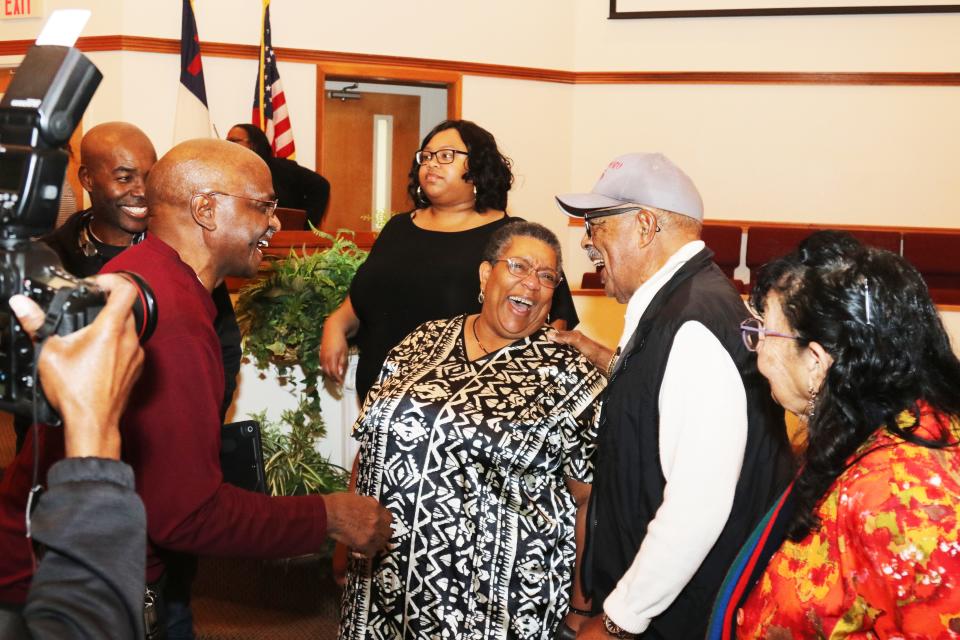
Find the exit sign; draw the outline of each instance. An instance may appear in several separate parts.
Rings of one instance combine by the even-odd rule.
[[[0,19],[40,18],[44,16],[42,0],[0,0]]]

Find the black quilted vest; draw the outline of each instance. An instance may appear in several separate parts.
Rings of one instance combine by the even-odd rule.
[[[757,370],[755,354],[748,351],[742,343],[738,326],[749,314],[735,288],[712,261],[712,251],[705,248],[683,265],[651,301],[618,363],[605,393],[600,423],[595,476],[589,508],[587,541],[582,570],[586,593],[592,596],[594,610],[600,612],[604,600],[631,564],[663,499],[665,484],[658,451],[659,429],[658,399],[662,379],[675,334],[686,321],[698,321],[710,330],[730,355],[743,380],[748,404],[748,434],[742,471],[736,489],[733,507],[722,533],[702,565],[671,606],[653,620],[646,636],[679,640],[703,638],[712,603],[730,564],[757,522],[785,487],[793,469],[785,432],[783,410],[773,403],[768,385]],[[706,473],[702,479],[705,486],[712,481]],[[696,400],[696,389],[690,389],[692,402]]]

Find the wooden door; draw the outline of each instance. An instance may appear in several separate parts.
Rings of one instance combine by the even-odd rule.
[[[322,164],[325,176],[331,184],[331,197],[322,225],[323,231],[332,232],[342,228],[368,232],[372,229],[373,215],[372,209],[374,134],[374,115],[393,115],[393,133],[391,171],[391,213],[409,210],[412,204],[406,190],[412,157],[419,145],[420,97],[394,94],[363,93],[361,99],[344,101],[327,98],[324,106],[323,133],[324,139]]]
[[[70,151],[70,158],[66,172],[66,177],[75,194],[78,208],[80,209],[84,208],[84,192],[78,178],[78,173],[80,149],[80,144],[82,137],[82,118],[76,128],[69,141]],[[10,67],[8,68],[0,68],[0,96],[4,93],[9,85],[15,73],[15,68]]]

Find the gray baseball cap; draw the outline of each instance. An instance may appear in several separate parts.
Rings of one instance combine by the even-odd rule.
[[[644,205],[688,216],[700,221],[704,220],[702,198],[692,180],[678,167],[661,153],[633,153],[620,156],[610,162],[590,193],[556,195],[557,202],[563,212],[572,217],[581,217],[592,211],[630,203]]]

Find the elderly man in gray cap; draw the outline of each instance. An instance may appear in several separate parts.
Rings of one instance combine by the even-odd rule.
[[[555,340],[573,344],[610,375],[600,420],[598,447],[581,576],[593,611],[572,610],[566,624],[579,630],[577,638],[703,638],[712,603],[727,569],[758,520],[784,487],[792,469],[781,410],[773,404],[768,386],[757,371],[755,355],[741,341],[739,324],[751,315],[735,289],[712,260],[712,253],[700,239],[704,204],[692,180],[662,154],[632,153],[611,161],[591,193],[562,195],[556,198],[564,213],[584,219],[585,235],[580,244],[602,272],[606,294],[626,304],[625,329],[615,352],[576,332],[558,332]]]

